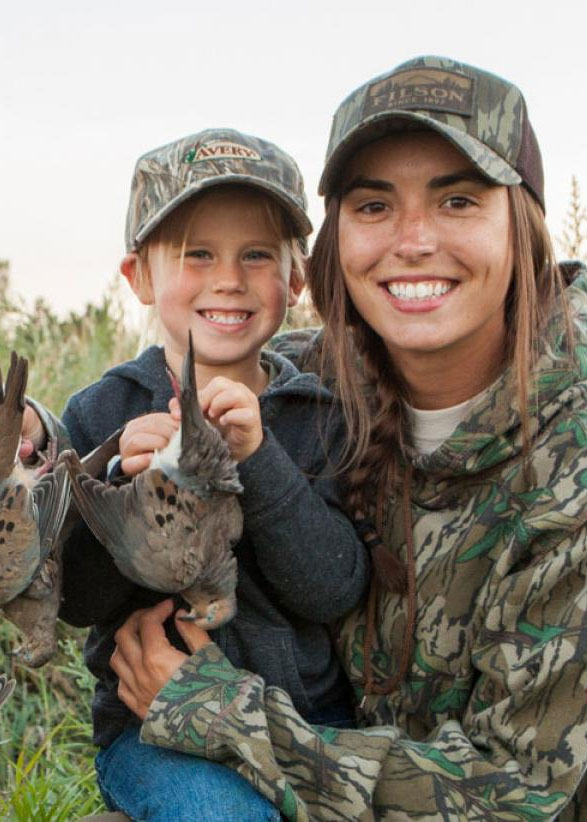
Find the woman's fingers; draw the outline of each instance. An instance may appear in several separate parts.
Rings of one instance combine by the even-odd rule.
[[[164,622],[172,615],[174,607],[173,600],[168,599],[151,608],[139,610],[133,613],[115,634],[116,648],[111,658],[110,665],[119,677],[118,696],[139,717],[144,718],[152,701],[156,695],[186,659],[186,655],[171,645],[165,633]]]
[[[180,618],[188,613],[184,610],[179,610],[176,615],[175,624],[178,631],[185,642],[191,653],[195,653],[212,641],[207,632],[190,621],[185,621]]]
[[[137,631],[145,660],[170,644],[166,636],[163,624],[172,614],[174,609],[173,599],[169,598],[159,603],[155,606],[141,612],[137,624]]]

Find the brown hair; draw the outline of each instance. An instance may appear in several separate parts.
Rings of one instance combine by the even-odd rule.
[[[400,478],[399,463],[411,438],[407,386],[380,338],[356,311],[346,289],[339,256],[338,231],[340,195],[333,195],[328,204],[325,219],[317,237],[308,269],[308,282],[314,303],[324,322],[323,370],[334,370],[348,428],[347,444],[343,456],[343,469],[347,472],[350,510],[366,511],[369,480],[374,477],[388,478],[397,483]],[[562,278],[556,262],[542,212],[533,197],[521,186],[508,187],[514,251],[514,267],[512,280],[505,304],[506,324],[505,364],[514,366],[525,455],[530,450],[530,424],[529,403],[530,377],[542,347],[545,323],[558,301],[563,314],[563,323],[572,341],[572,331]]]

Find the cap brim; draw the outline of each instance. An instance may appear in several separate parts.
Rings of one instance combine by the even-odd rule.
[[[353,154],[367,144],[381,138],[395,133],[425,129],[431,129],[447,139],[486,176],[495,183],[503,185],[519,185],[523,179],[514,168],[491,149],[474,137],[456,128],[440,122],[422,113],[402,110],[403,111],[390,111],[372,116],[351,130],[339,144],[328,159],[319,183],[319,195],[331,194],[344,165]]]
[[[312,233],[313,227],[304,210],[296,204],[294,200],[287,197],[280,188],[260,179],[246,175],[235,174],[231,175],[215,176],[202,179],[193,185],[184,189],[155,214],[138,232],[129,251],[138,249],[153,230],[170,214],[184,202],[199,193],[210,188],[232,184],[245,185],[262,191],[268,194],[278,201],[294,222],[294,226],[300,237],[304,237]]]

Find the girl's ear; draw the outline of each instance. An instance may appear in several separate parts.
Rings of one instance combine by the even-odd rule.
[[[131,252],[124,257],[120,264],[120,272],[125,277],[134,293],[143,304],[151,306],[154,302],[154,297],[150,274],[148,270],[136,252]]]
[[[288,299],[287,306],[291,308],[296,305],[304,286],[304,273],[308,258],[304,257],[303,259],[304,271],[300,272],[296,266],[292,265],[290,276],[288,292]]]

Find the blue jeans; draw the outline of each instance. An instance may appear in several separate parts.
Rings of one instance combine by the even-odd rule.
[[[278,822],[281,818],[278,810],[242,777],[227,767],[201,758],[141,743],[138,728],[128,728],[109,747],[100,751],[96,758],[97,781],[108,809],[123,812],[135,822],[244,822]]]

